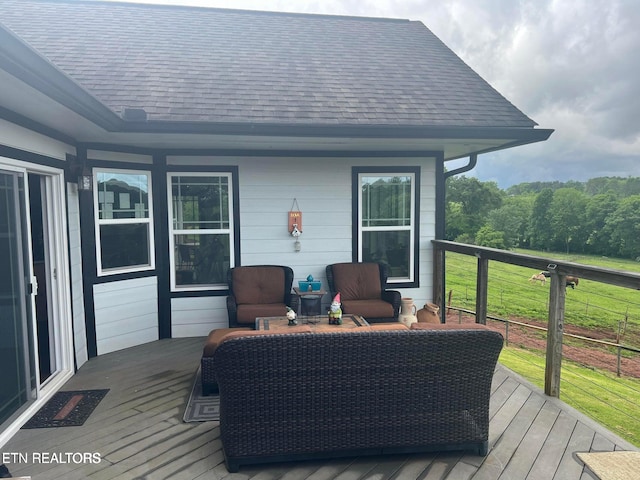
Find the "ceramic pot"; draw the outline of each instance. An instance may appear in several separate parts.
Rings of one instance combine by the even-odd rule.
[[[440,307],[433,303],[426,303],[423,308],[417,311],[417,321],[421,323],[440,323],[439,311]]]
[[[413,323],[417,322],[418,320],[416,316],[417,309],[414,303],[412,298],[407,297],[405,298],[401,298],[401,308],[398,321],[402,323],[408,327]]]

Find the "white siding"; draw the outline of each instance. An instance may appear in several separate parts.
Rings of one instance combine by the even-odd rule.
[[[87,150],[87,158],[94,160],[99,160],[132,163],[153,164],[153,157],[149,155],[136,154],[130,153],[109,151],[97,150]]]
[[[78,194],[76,184],[67,184],[67,199],[68,219],[71,286],[72,316],[76,365],[79,369],[88,359],[85,322],[85,314],[83,296],[82,269],[82,254],[80,228]]]
[[[171,300],[172,338],[200,336],[206,336],[212,329],[228,327],[228,317],[226,307],[226,297],[222,296],[215,297],[175,298]]]
[[[157,277],[146,277],[142,278],[94,285],[94,297],[97,349],[99,355],[153,341],[159,338],[158,330]]]
[[[433,265],[431,241],[435,235],[435,160],[431,158],[247,158],[242,159],[205,157],[196,158],[180,157],[168,157],[168,164],[237,165],[239,170],[239,190],[240,204],[239,213],[242,265],[267,264],[289,265],[295,272],[294,285],[311,274],[326,287],[325,265],[333,263],[352,261],[352,166],[368,167],[409,166],[421,166],[421,192],[419,217],[420,229],[420,242],[419,288],[399,289],[403,296],[412,297],[418,308],[432,299],[432,271]],[[224,296],[209,299],[186,298],[172,299],[172,336],[205,335],[216,326],[227,326],[228,321]],[[294,197],[302,213],[301,252],[294,252],[294,239],[288,232],[288,213],[292,208]]]
[[[75,149],[71,146],[4,120],[0,119],[0,144],[26,151],[43,155],[65,161],[67,153],[75,154]]]

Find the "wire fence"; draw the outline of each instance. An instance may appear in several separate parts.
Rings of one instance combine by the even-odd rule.
[[[585,277],[567,286],[563,305],[562,340],[562,367],[560,375],[560,398],[633,444],[640,446],[640,296],[635,281],[622,273],[619,284],[615,271],[584,266]],[[504,334],[506,347],[501,358],[502,363],[545,390],[547,339],[547,328],[550,316],[550,281],[538,270],[528,268],[535,263],[538,269],[553,262],[536,257],[534,262],[509,252],[484,251],[479,247],[460,246],[440,241],[446,253],[443,288],[447,295],[444,299],[448,322],[475,322],[475,315],[479,258],[489,258],[485,287],[487,326]]]
[[[595,363],[594,367],[607,369],[618,374],[640,378],[640,296],[635,290],[583,280],[572,288],[567,289],[564,314],[564,335],[567,354],[577,361],[588,365],[591,357]],[[488,318],[505,324],[505,333],[509,342],[509,330],[524,335],[522,329],[546,331],[549,308],[549,286],[537,281],[528,281],[535,272],[527,268],[491,261],[489,268],[489,278],[487,290],[487,306]],[[456,305],[464,312],[471,314],[476,305],[476,275],[468,275],[476,269],[476,259],[469,256],[447,252],[447,275],[446,288],[450,292],[446,301],[448,305]],[[530,334],[532,342],[536,337]],[[513,331],[513,326],[521,327]]]
[[[590,368],[596,368],[613,372],[619,377],[623,375],[640,379],[640,348],[610,341],[597,339],[565,332],[563,336],[564,341],[563,350],[563,356],[570,360]],[[517,320],[500,318],[492,315],[487,315],[487,319],[497,324],[501,324],[506,346],[515,346],[534,351],[540,351],[544,354],[546,346],[546,338],[547,328],[541,325]],[[475,311],[455,306],[448,306],[447,310],[458,312],[458,323],[468,323],[475,315]]]

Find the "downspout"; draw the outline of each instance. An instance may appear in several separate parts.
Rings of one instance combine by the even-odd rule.
[[[438,163],[436,175],[437,180],[436,185],[436,227],[435,238],[440,240],[444,239],[445,229],[445,220],[444,216],[446,201],[446,181],[449,177],[470,171],[477,165],[477,154],[471,154],[469,158],[468,164],[456,169],[444,172],[444,160]]]
[[[436,180],[436,221],[435,238],[440,240],[444,239],[445,233],[445,219],[446,193],[446,181],[449,177],[470,171],[477,165],[477,154],[471,154],[467,164],[459,168],[449,171],[444,171],[444,159],[437,163]],[[446,319],[446,314],[445,301],[446,297],[445,280],[445,265],[444,252],[440,252],[442,253],[438,261],[434,261],[434,265],[438,265],[441,271],[439,273],[434,270],[434,286],[433,299],[436,304],[440,306],[440,310],[441,322],[444,323]],[[439,274],[441,278],[436,278]]]
[[[471,154],[469,158],[469,162],[468,164],[454,170],[444,172],[443,178],[445,182],[449,177],[463,173],[472,170],[476,166],[477,162],[477,154]]]

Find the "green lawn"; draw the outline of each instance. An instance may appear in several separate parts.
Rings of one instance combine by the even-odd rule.
[[[636,400],[640,395],[640,379],[620,378],[607,372],[589,368],[564,360],[561,374],[560,399],[587,415],[613,432],[635,445],[640,447],[640,406]],[[501,363],[524,377],[540,388],[544,389],[544,377],[545,363],[544,354],[506,346],[499,357]]]
[[[640,446],[640,406],[637,400],[640,396],[640,378],[618,378],[614,374],[587,366],[576,364],[564,359],[561,377],[561,399],[592,418],[631,443]],[[640,291],[582,279],[576,289],[567,289],[565,309],[565,330],[572,325],[597,331],[613,342],[618,338],[623,345],[640,348]],[[490,260],[488,276],[488,314],[503,319],[533,320],[546,323],[548,316],[549,282],[544,285],[528,281],[536,270]],[[451,306],[475,310],[477,258],[447,251],[446,258],[446,291],[451,293]],[[545,353],[508,347],[503,350],[500,360],[505,366],[522,375],[540,388],[544,387]],[[549,258],[551,264],[554,259],[640,273],[640,263],[628,260],[517,250],[522,253]],[[634,362],[640,362],[638,355],[624,355]],[[576,342],[565,337],[566,344]]]
[[[640,294],[636,290],[604,284],[583,279],[576,288],[567,290],[565,310],[565,322],[574,325],[608,330],[614,338],[618,331],[640,335]],[[539,272],[532,269],[491,261],[489,266],[488,301],[488,313],[501,318],[522,318],[546,320],[548,316],[549,282],[543,285],[538,282],[533,283],[529,281],[532,275]],[[446,256],[446,291],[452,293],[452,305],[475,310],[476,269],[477,261],[475,257],[448,252]],[[521,251],[529,254],[593,265],[629,271],[640,272],[640,263],[636,262],[585,256],[571,256],[528,251]]]

